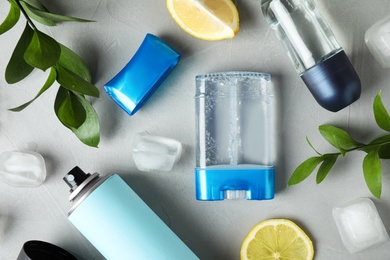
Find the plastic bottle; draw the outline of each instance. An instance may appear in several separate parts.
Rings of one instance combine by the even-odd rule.
[[[335,112],[344,108],[360,98],[361,90],[361,85],[359,77],[345,53],[336,40],[331,30],[328,25],[321,16],[317,8],[312,0],[262,0],[261,5],[264,16],[272,29],[276,32],[277,36],[282,43],[294,65],[296,70],[303,80],[314,97],[321,106],[328,110]]]
[[[229,71],[196,76],[195,110],[196,114],[196,157],[195,180],[196,196],[197,200],[209,201],[229,199],[268,200],[274,198],[274,186],[275,172],[274,168],[275,156],[275,128],[273,90],[271,82],[271,75],[266,73],[235,71]]]

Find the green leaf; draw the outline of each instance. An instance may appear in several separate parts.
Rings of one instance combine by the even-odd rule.
[[[323,161],[323,157],[311,157],[298,166],[293,173],[289,180],[288,185],[289,186],[297,184],[301,182],[309,176],[319,164]]]
[[[58,118],[58,112],[60,108],[62,103],[64,102],[68,95],[68,90],[65,88],[61,86],[60,86],[57,92],[56,99],[55,97],[54,109],[57,116]]]
[[[373,104],[373,109],[376,122],[379,127],[384,130],[390,132],[390,117],[387,111],[382,102],[381,97],[381,92],[379,92],[375,98]]]
[[[9,110],[14,112],[18,112],[22,110],[32,103],[34,101],[43,93],[52,86],[52,85],[55,81],[56,77],[56,70],[53,68],[51,68],[51,70],[47,80],[44,85],[35,97],[31,100],[27,102],[20,106],[10,109]]]
[[[386,135],[385,135],[375,139],[369,143],[369,145],[384,144],[390,144],[390,134]]]
[[[24,55],[26,62],[32,66],[40,69],[44,71],[49,68],[56,64],[60,57],[61,49],[59,43],[51,37],[43,33],[38,30],[34,30],[34,33],[31,41]]]
[[[99,91],[95,86],[74,73],[61,66],[62,65],[58,64],[55,67],[57,71],[57,80],[61,85],[69,90],[77,92],[81,94],[85,94],[90,96],[99,97]]]
[[[369,143],[369,145],[363,147],[359,150],[362,150],[368,153],[373,150],[378,149],[379,149],[378,152],[380,158],[383,159],[390,159],[390,133],[389,135],[385,135],[375,139]]]
[[[53,26],[57,25],[53,21],[43,18],[36,14],[35,13],[36,10],[40,10],[39,9],[29,4],[24,1],[19,1],[22,7],[25,11],[29,17],[42,24],[48,26]]]
[[[10,9],[8,14],[5,20],[4,21],[0,26],[0,35],[6,32],[12,28],[18,21],[20,17],[20,10],[19,6],[15,3],[11,1],[10,2]]]
[[[55,108],[56,114],[59,119],[66,127],[71,128],[78,128],[85,122],[86,116],[86,112],[83,105],[82,105],[77,97],[70,91],[62,87],[60,87],[58,91],[55,103]]]
[[[332,168],[336,161],[338,157],[338,154],[332,154],[330,155],[324,155],[324,160],[320,167],[319,167],[316,178],[316,183],[319,184],[323,181]]]
[[[390,144],[385,144],[387,145],[381,145],[379,149],[378,154],[381,160],[382,159],[390,159]]]
[[[6,68],[5,75],[6,82],[9,84],[13,84],[19,82],[31,73],[34,68],[27,63],[24,59],[24,54],[28,46],[31,41],[34,32],[27,23],[24,30],[13,52],[9,62]]]
[[[332,145],[338,149],[339,149],[343,156],[344,156],[346,151],[357,148],[357,147],[361,145],[362,144],[358,142],[353,139],[348,133],[341,129],[330,125],[321,125],[320,127],[319,125],[319,130],[322,136]]]
[[[86,112],[86,119],[85,121],[78,129],[72,128],[71,129],[79,139],[81,141],[85,144],[94,147],[98,147],[98,145],[100,141],[100,131],[98,115],[92,106],[83,96],[76,93],[75,94],[78,99],[83,106]]]
[[[70,71],[84,79],[85,81],[90,82],[91,82],[91,75],[89,70],[85,62],[75,53],[64,45],[60,44],[61,49],[61,53],[60,58],[58,62],[62,67]]]
[[[51,13],[47,11],[41,10],[38,8],[27,3],[26,2],[27,1],[22,1],[26,3],[25,4],[24,6],[26,6],[30,12],[34,14],[34,16],[41,17],[39,18],[43,19],[45,22],[50,21],[54,23],[54,26],[56,22],[65,21],[85,22],[93,22],[93,21],[85,19],[78,18],[69,16],[67,16],[56,14]]]
[[[317,151],[311,143],[307,136],[306,135],[306,140],[310,147],[320,156],[323,155]]]
[[[41,11],[48,12],[50,11],[41,3],[37,0],[21,0],[19,1],[24,2],[37,9]]]
[[[378,154],[378,150],[373,150],[366,155],[363,161],[363,167],[364,177],[367,185],[372,194],[379,199],[380,199],[381,194],[382,182],[382,173],[380,159]]]

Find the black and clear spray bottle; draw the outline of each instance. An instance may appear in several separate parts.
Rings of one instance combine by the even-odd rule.
[[[294,65],[297,71],[316,100],[321,106],[328,110],[335,112],[344,108],[359,99],[361,91],[361,85],[359,77],[345,53],[336,40],[328,24],[324,21],[314,3],[313,0],[261,0],[261,5],[264,16],[272,29],[276,32],[277,36],[282,43]]]

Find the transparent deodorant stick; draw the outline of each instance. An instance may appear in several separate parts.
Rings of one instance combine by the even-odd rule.
[[[321,16],[313,0],[261,0],[261,7],[264,15],[271,28],[276,32],[277,36],[282,43],[288,54],[296,70],[316,100],[321,106],[330,111],[336,112],[346,107],[358,99],[361,93],[361,85],[360,80],[356,72],[347,56],[336,40],[329,26]]]
[[[196,111],[196,166],[195,170],[196,192],[196,199],[204,201],[209,201],[229,199],[266,200],[274,198],[274,133],[274,101],[270,74],[251,72],[222,72],[196,76],[196,93],[195,97]]]

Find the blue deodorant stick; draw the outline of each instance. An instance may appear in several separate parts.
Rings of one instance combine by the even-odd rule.
[[[126,112],[130,115],[134,115],[138,111],[174,68],[180,60],[181,56],[179,53],[166,43],[156,36],[151,34],[147,34],[138,50],[132,58],[120,72],[104,86],[106,93]]]

